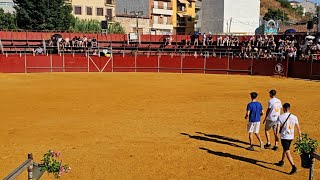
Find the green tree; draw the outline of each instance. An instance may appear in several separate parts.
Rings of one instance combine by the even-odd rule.
[[[16,12],[17,24],[20,29],[37,30],[68,30],[72,23],[73,23],[74,19],[73,15],[71,13],[73,8],[69,5],[65,5],[64,0],[40,0],[42,1],[36,0],[14,0]]]
[[[76,18],[74,22],[70,28],[69,30],[75,32],[101,32],[101,25],[100,21],[96,20],[82,20],[78,18]]]
[[[287,0],[278,0],[276,1],[280,3],[282,7],[290,9],[292,9],[292,7],[289,1]]]
[[[269,20],[271,19],[276,20],[287,21],[289,20],[288,15],[288,14],[283,11],[279,9],[268,9],[268,12],[264,15],[263,19],[268,21]]]
[[[3,9],[1,7],[0,9],[0,29],[17,29],[15,15],[10,13],[5,13]]]
[[[296,7],[295,10],[295,11],[297,14],[302,16],[303,14],[303,10],[304,8],[300,5]]]
[[[114,22],[116,23],[112,23],[108,24],[108,33],[113,34],[124,34],[125,32],[124,27],[118,22]]]

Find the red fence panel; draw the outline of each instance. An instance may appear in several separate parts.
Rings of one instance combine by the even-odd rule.
[[[75,55],[77,56],[69,55],[65,55],[64,64],[65,62],[65,72],[87,72],[88,70],[88,57],[87,57],[84,55]]]
[[[113,56],[113,71],[116,72],[135,72],[135,68],[134,70],[135,64],[135,56],[124,56],[126,57],[120,56]]]
[[[25,71],[25,57],[23,56],[20,57],[20,55],[8,55],[7,57],[4,55],[0,55],[0,72],[5,73],[24,73]]]
[[[158,56],[137,56],[136,64],[137,70],[135,71],[140,72],[158,72]]]
[[[12,38],[12,32],[8,31],[0,31],[0,39],[11,40]]]
[[[209,74],[227,74],[228,66],[228,59],[224,59],[226,58],[221,59],[218,57],[211,57],[206,59],[206,73]]]
[[[181,71],[184,73],[204,73],[204,58],[202,57],[197,57],[189,56],[185,56],[187,57],[183,58],[182,63],[183,70]]]
[[[26,64],[27,72],[33,73],[34,72],[51,72],[51,58],[52,58],[51,56],[41,55],[35,55],[37,56],[30,55],[26,55]]]
[[[182,68],[181,61],[182,61],[181,56],[161,56],[160,59],[159,63],[160,69],[159,71],[161,72],[165,72],[180,73],[181,71],[181,66]]]
[[[311,62],[303,61],[298,61],[296,62],[290,62],[289,65],[289,70],[288,75],[289,77],[298,78],[310,78],[311,68]]]
[[[51,56],[52,62],[52,72],[64,72],[64,56],[60,55],[53,55]]]
[[[229,74],[235,74],[250,75],[251,73],[251,66],[252,60],[250,59],[237,59],[239,58],[231,59],[230,57],[229,62]]]

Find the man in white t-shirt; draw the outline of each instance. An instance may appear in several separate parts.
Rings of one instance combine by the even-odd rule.
[[[280,115],[277,120],[277,136],[276,136],[278,139],[278,134],[280,134],[281,142],[283,149],[282,159],[275,165],[280,166],[282,167],[284,164],[284,160],[285,156],[287,157],[292,167],[292,171],[288,174],[293,174],[297,172],[297,170],[290,152],[290,147],[291,143],[294,138],[294,128],[296,125],[299,136],[299,139],[301,139],[301,132],[300,127],[298,122],[298,118],[294,115],[290,113],[290,104],[286,102],[283,106],[283,108],[284,114]],[[281,133],[280,131],[281,128]]]
[[[265,133],[267,140],[267,144],[265,144],[264,148],[266,149],[270,149],[271,147],[270,136],[268,131],[272,129],[273,129],[274,134],[275,138],[275,144],[272,150],[278,150],[278,141],[276,138],[276,131],[277,125],[276,123],[277,119],[280,115],[282,106],[281,101],[277,98],[276,97],[276,90],[271,90],[269,93],[269,94],[271,98],[268,102],[268,108],[266,114],[266,116],[263,122],[263,125],[265,122]]]

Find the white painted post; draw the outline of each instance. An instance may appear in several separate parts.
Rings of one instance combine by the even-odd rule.
[[[53,72],[52,57],[52,53],[50,56],[50,72]]]
[[[28,155],[28,159],[31,159],[31,162],[29,167],[28,168],[28,180],[33,180],[33,171],[32,173],[33,165],[33,157],[31,153],[29,154]]]
[[[27,73],[27,62],[26,53],[24,57],[25,73]]]

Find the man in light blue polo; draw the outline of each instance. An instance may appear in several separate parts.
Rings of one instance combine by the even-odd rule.
[[[263,114],[264,114],[262,104],[256,100],[256,99],[258,95],[256,92],[252,92],[251,94],[250,92],[251,100],[252,100],[247,106],[247,111],[245,117],[246,120],[249,116],[249,121],[247,125],[247,130],[249,134],[249,140],[250,146],[247,148],[245,149],[252,151],[254,151],[253,142],[252,144],[253,137],[253,133],[255,134],[260,143],[260,147],[262,151],[263,147],[263,143],[259,134],[260,126],[260,119]]]

